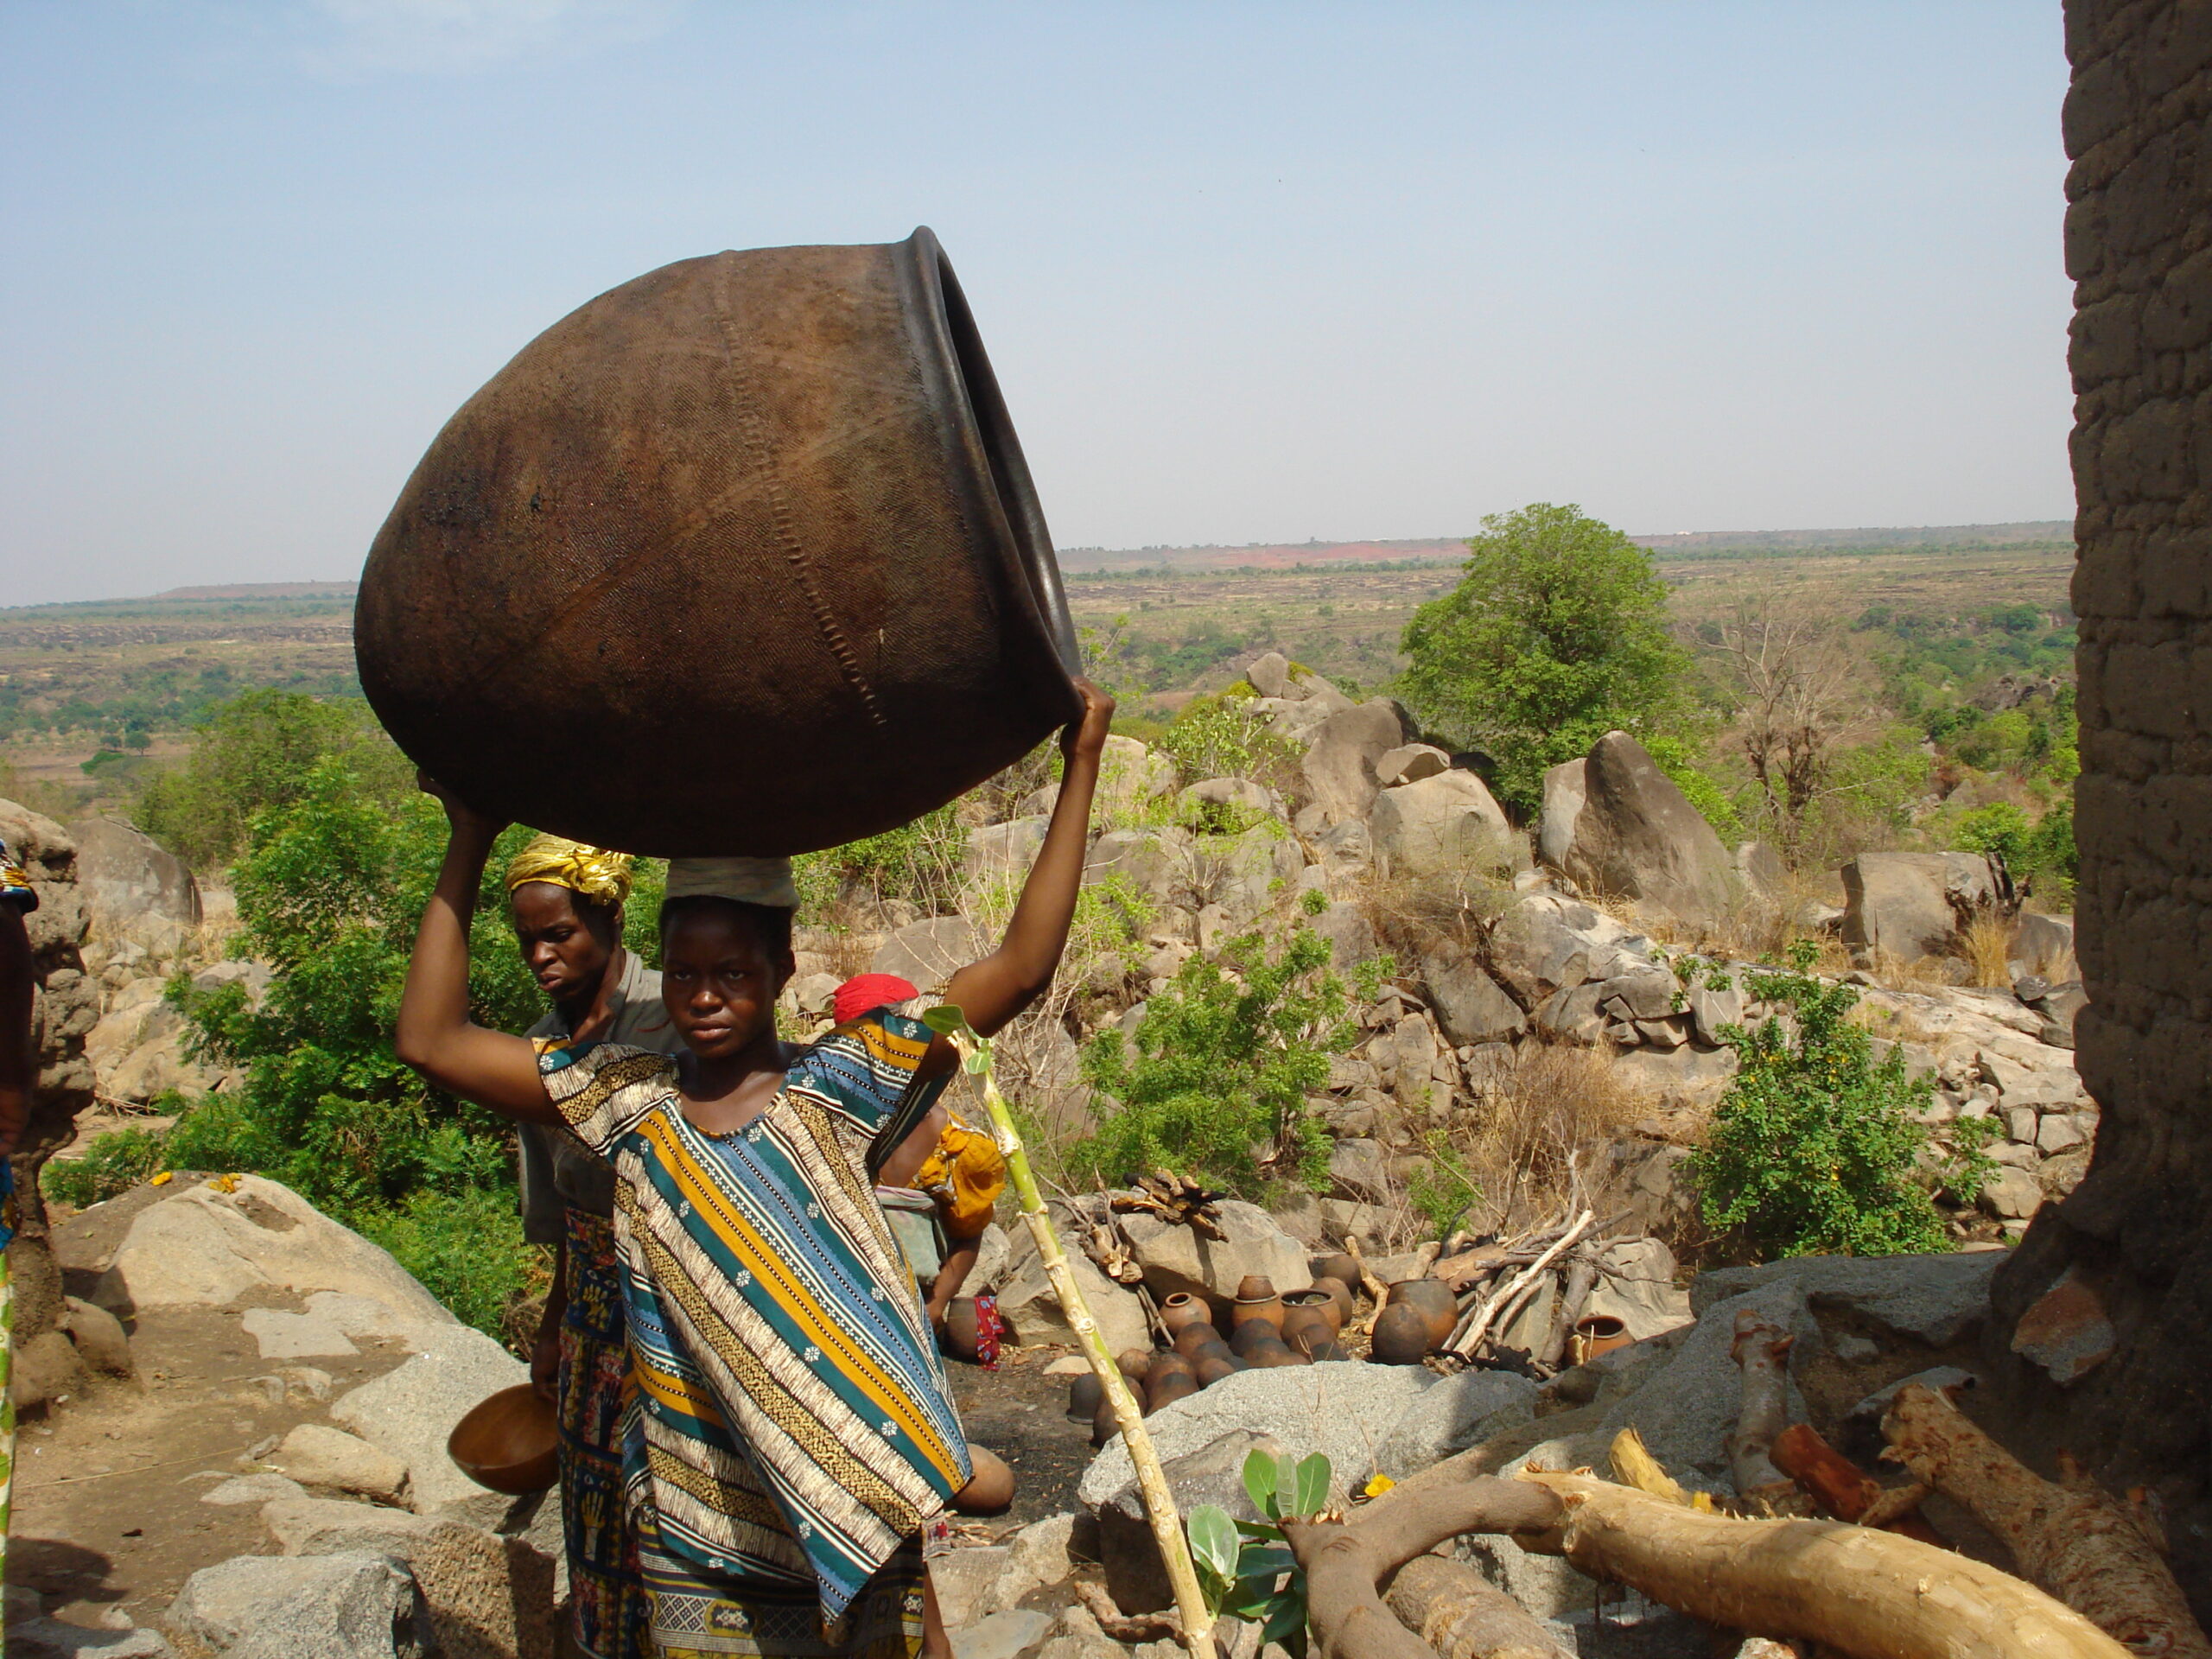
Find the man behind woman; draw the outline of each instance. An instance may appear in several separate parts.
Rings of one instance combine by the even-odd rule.
[[[483,863],[499,827],[446,795],[453,837],[416,944],[396,1035],[400,1055],[442,1087],[517,1119],[563,1132],[611,1165],[635,1389],[621,1422],[624,1476],[656,1651],[666,1656],[948,1652],[927,1586],[923,1549],[971,1468],[919,1297],[870,1192],[873,1179],[910,1138],[933,1146],[942,1122],[934,1107],[955,1056],[920,1020],[925,1000],[869,1010],[790,1058],[775,1038],[772,1007],[792,968],[789,870],[780,861],[675,860],[662,916],[663,1003],[684,1052],[673,1057],[607,1039],[611,1018],[533,1041],[483,1030],[467,1020],[467,919]],[[1050,982],[1074,908],[1110,700],[1086,686],[1084,716],[1063,736],[1066,774],[1049,831],[1000,948],[954,976],[944,995],[986,1036],[1001,1028]]]

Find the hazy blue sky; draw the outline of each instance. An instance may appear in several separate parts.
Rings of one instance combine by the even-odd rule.
[[[1572,500],[1632,531],[1995,521],[2070,514],[2059,109],[2066,77],[2056,0],[1643,3],[872,4],[625,0],[0,0],[0,603],[125,594],[188,582],[350,575],[418,454],[448,413],[529,337],[588,296],[664,262],[725,247],[891,239],[932,225],[966,285],[1063,546],[1467,534],[1482,515],[1536,499]]]

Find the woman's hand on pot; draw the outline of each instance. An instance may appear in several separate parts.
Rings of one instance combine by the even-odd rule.
[[[442,804],[455,836],[471,835],[487,842],[494,839],[505,827],[505,822],[480,812],[462,800],[451,789],[418,768],[416,780],[418,788]]]
[[[1103,742],[1109,734],[1116,706],[1115,699],[1088,679],[1078,677],[1073,682],[1084,703],[1083,716],[1064,728],[1061,746],[1064,758],[1071,761],[1078,758],[1095,760],[1102,753]]]

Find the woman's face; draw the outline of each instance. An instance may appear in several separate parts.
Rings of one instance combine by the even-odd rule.
[[[702,1059],[733,1057],[772,1030],[774,1001],[794,968],[791,957],[771,958],[754,928],[741,913],[717,905],[688,910],[668,924],[663,940],[663,994],[668,1014],[686,1046]]]
[[[512,916],[520,953],[543,990],[556,1005],[566,1006],[596,995],[620,935],[620,907],[577,905],[570,890],[548,882],[524,882],[510,893]]]

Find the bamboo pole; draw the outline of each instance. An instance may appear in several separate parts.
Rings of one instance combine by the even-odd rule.
[[[1178,1609],[1179,1639],[1194,1656],[1211,1654],[1213,1618],[1206,1607],[1175,1501],[1134,1397],[1090,1310],[1055,1231],[1007,1103],[995,1084],[988,1042],[976,1035],[956,1007],[933,1011],[959,1017],[944,1031],[981,1090],[999,1148],[1005,1159],[1022,1216],[1034,1240],[1046,1275],[1112,1409],[1131,1459],[1154,1540],[1162,1558]]]

